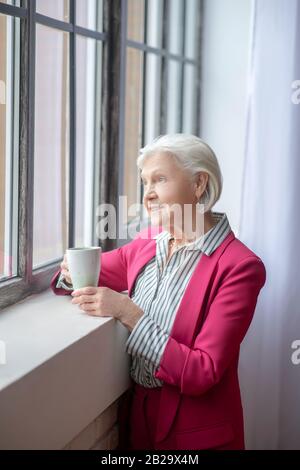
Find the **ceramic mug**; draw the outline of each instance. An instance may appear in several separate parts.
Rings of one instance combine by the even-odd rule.
[[[74,290],[84,287],[93,286],[98,286],[98,282],[101,268],[101,261],[102,247],[79,247],[77,248],[71,248],[67,249],[67,258],[68,266]]]

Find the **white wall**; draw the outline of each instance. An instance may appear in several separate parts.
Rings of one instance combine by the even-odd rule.
[[[238,235],[244,153],[246,122],[246,96],[249,60],[252,5],[252,0],[204,0],[203,60],[201,102],[201,136],[216,152],[224,178],[223,195],[213,209],[226,212],[234,232]]]

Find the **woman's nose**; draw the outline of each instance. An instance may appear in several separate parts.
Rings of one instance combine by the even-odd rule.
[[[148,187],[144,189],[144,195],[145,197],[149,197],[152,195],[150,194],[155,195],[156,195],[154,188],[154,187],[149,185]]]
[[[150,204],[152,200],[157,200],[158,198],[157,194],[155,193],[154,189],[147,188],[147,189],[144,193],[143,198],[143,202],[145,206],[148,206],[149,202]]]

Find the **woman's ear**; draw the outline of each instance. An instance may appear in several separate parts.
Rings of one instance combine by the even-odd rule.
[[[196,178],[196,196],[198,200],[199,200],[204,192],[206,187],[207,187],[207,184],[209,176],[207,173],[203,172],[199,172]]]

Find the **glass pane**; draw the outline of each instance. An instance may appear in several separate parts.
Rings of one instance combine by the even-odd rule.
[[[166,133],[173,133],[180,132],[181,128],[181,115],[182,111],[181,106],[181,93],[182,71],[182,67],[181,63],[170,59],[167,63],[168,72],[167,73],[168,78],[167,95],[167,100]]]
[[[186,4],[186,12],[185,35],[185,50],[184,52],[186,57],[196,60],[198,60],[199,52],[199,42],[200,36],[199,32],[200,28],[200,4],[199,0],[189,0]]]
[[[153,47],[160,48],[162,47],[162,30],[163,8],[164,3],[163,0],[152,0],[147,2],[147,33],[146,37],[148,45]]]
[[[170,53],[181,55],[183,54],[183,37],[184,15],[184,4],[186,3],[181,0],[171,0],[169,4],[168,29],[167,48]]]
[[[55,19],[67,22],[69,21],[69,0],[36,0],[36,12],[48,16]]]
[[[0,14],[0,279],[12,277],[17,274],[17,250],[18,210],[18,154],[19,128],[18,124],[19,108],[19,74],[20,58],[19,54],[20,46],[20,24],[19,19]]]
[[[37,24],[36,33],[36,85],[35,92],[35,144],[34,167],[34,211],[33,266],[37,267],[39,265],[61,257],[65,251],[67,244],[67,228],[68,186],[67,182],[69,146],[69,110],[68,106],[69,86],[69,53],[68,34],[63,32]]]
[[[136,160],[138,156],[142,137],[143,87],[143,52],[131,48],[127,48],[126,94],[125,103],[125,125],[124,174],[124,193],[128,198],[128,206],[139,202],[140,196],[140,185],[138,179]]]
[[[146,56],[146,66],[145,89],[145,137],[144,139],[146,144],[150,142],[160,134],[160,120],[161,98],[161,58],[157,55],[148,53]]]
[[[144,27],[145,5],[145,0],[128,0],[127,24],[127,38],[136,41],[140,42],[144,42]]]
[[[199,85],[198,72],[197,66],[189,64],[185,64],[184,69],[184,84],[183,91],[184,95],[183,102],[183,127],[182,131],[184,132],[197,134],[199,116],[197,115],[199,107],[197,102],[198,96],[197,89]]]
[[[100,150],[99,147],[101,141],[100,137],[101,121],[101,80],[102,58],[102,43],[93,39],[77,36],[76,49],[76,130],[76,186],[75,209],[75,246],[92,245],[95,243],[95,208],[96,203],[95,198],[95,175],[97,175],[96,179],[99,179],[99,172],[96,168],[95,153],[99,161]]]
[[[20,7],[20,0],[0,0],[0,3],[4,3],[10,5]]]
[[[100,32],[103,32],[103,0],[76,0],[76,24],[82,27]]]

